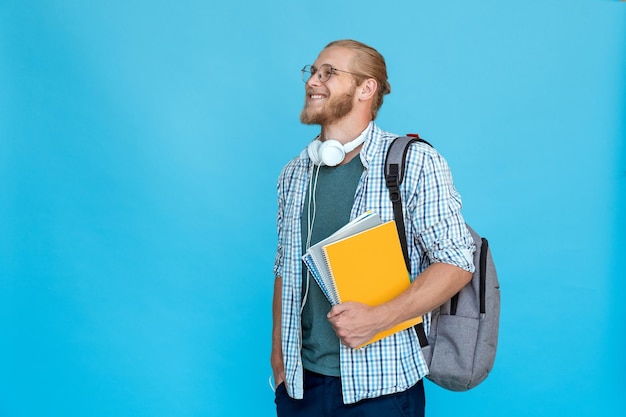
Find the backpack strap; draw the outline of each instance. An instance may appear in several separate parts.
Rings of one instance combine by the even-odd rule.
[[[403,180],[404,174],[406,156],[410,144],[414,142],[421,142],[433,147],[428,142],[422,139],[416,134],[410,134],[406,136],[395,138],[388,150],[385,161],[385,174],[386,184],[389,190],[390,198],[392,202],[394,215],[407,270],[411,271],[411,268],[405,231],[403,210],[402,206],[401,195],[399,188]]]
[[[394,217],[407,269],[410,273],[411,268],[404,222],[404,217],[400,189],[400,185],[403,181],[406,156],[410,144],[414,142],[421,142],[433,147],[428,142],[422,139],[416,134],[411,134],[406,136],[394,139],[387,152],[384,171],[386,181],[393,207]],[[421,348],[429,345],[425,332],[423,323],[419,323],[415,327]]]
[[[420,142],[434,148],[430,143],[423,139],[417,134],[407,134],[406,136],[396,138],[391,144],[386,157],[385,166],[385,174],[390,194],[390,198],[393,204],[394,216],[407,268],[410,272],[410,260],[408,256],[408,249],[404,225],[404,218],[399,187],[402,182],[404,175],[406,157],[410,144],[416,142]],[[480,265],[482,271],[485,271],[486,265],[486,259],[488,248],[488,243],[486,239],[482,238]],[[481,312],[485,311],[485,289],[486,278],[482,272],[481,281]],[[450,299],[450,315],[456,315],[459,298],[459,292]]]
[[[399,237],[402,248],[407,270],[411,270],[410,260],[408,253],[408,245],[406,237],[404,222],[404,217],[400,191],[399,187],[403,180],[404,174],[406,157],[410,144],[416,142],[421,142],[433,147],[430,143],[422,139],[416,134],[410,134],[406,136],[394,139],[388,150],[385,161],[385,174],[386,184],[389,190],[390,199],[393,205],[393,210]]]

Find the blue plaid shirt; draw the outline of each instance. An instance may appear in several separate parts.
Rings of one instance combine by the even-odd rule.
[[[412,280],[431,263],[442,262],[458,266],[470,272],[474,271],[473,258],[474,245],[461,214],[461,199],[453,184],[452,177],[447,163],[437,151],[425,144],[417,143],[411,146],[407,156],[406,169],[401,191],[406,220],[405,224],[411,262]],[[301,323],[300,318],[302,281],[301,240],[301,217],[308,183],[313,167],[305,149],[300,155],[289,162],[281,172],[278,182],[278,207],[277,220],[278,242],[273,274],[283,279],[282,303],[282,345],[287,393],[295,399],[303,399],[303,368],[301,360]],[[405,391],[428,373],[415,331],[407,329],[360,349],[351,349],[342,344],[340,350],[340,363],[344,404],[349,404],[365,399]],[[384,165],[387,149],[396,135],[383,131],[372,123],[360,155],[365,168],[356,190],[351,215],[352,219],[368,209],[378,213],[383,221],[393,220],[393,210],[384,176]],[[430,316],[423,319],[428,332],[430,323]]]

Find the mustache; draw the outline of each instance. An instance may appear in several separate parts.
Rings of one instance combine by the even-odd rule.
[[[307,88],[305,92],[306,92],[306,95],[313,95],[315,94],[328,95],[328,91],[325,89],[319,89]]]

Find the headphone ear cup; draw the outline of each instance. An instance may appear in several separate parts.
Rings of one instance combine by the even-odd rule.
[[[311,160],[315,165],[319,165],[322,161],[319,155],[319,150],[322,143],[319,139],[316,139],[309,144],[307,148],[308,155]]]
[[[344,160],[345,156],[344,145],[336,140],[326,140],[320,144],[317,152],[323,163],[328,166],[335,166],[339,164]]]

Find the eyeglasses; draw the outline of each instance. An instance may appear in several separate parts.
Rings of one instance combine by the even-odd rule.
[[[318,68],[312,65],[306,65],[301,69],[302,74],[302,78],[303,82],[307,83],[313,75],[317,74],[318,78],[320,82],[324,83],[329,80],[332,75],[336,75],[336,72],[341,72],[346,73],[357,76],[365,77],[365,75],[361,74],[354,73],[338,69],[333,67],[329,64],[323,64]]]

